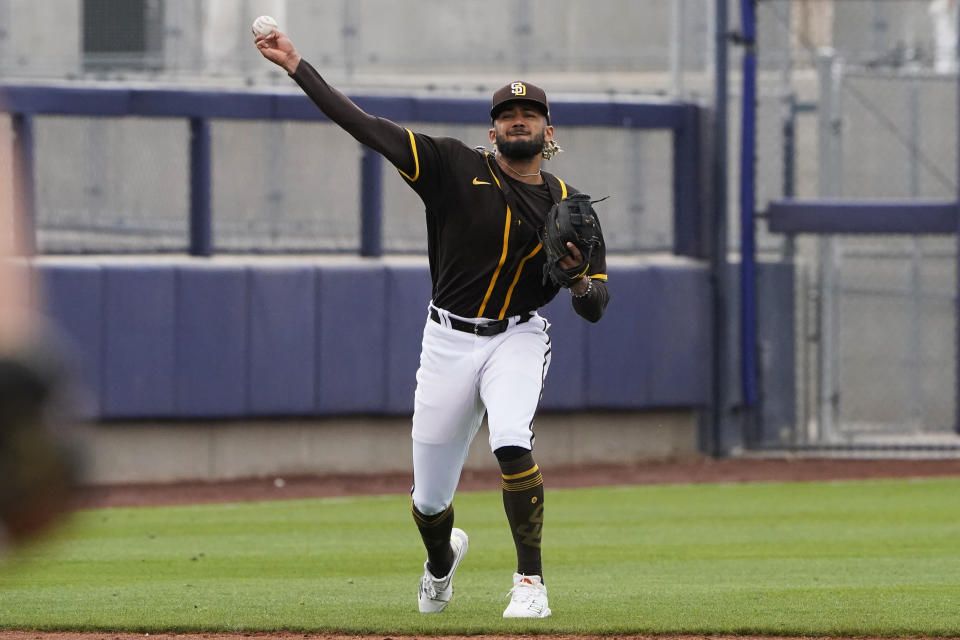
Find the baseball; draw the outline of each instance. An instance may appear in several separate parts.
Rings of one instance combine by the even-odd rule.
[[[264,15],[256,18],[252,25],[252,30],[255,35],[260,36],[267,36],[277,30],[278,25],[275,19],[270,16]]]

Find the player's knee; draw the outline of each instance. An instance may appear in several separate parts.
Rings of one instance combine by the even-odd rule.
[[[533,490],[540,492],[540,497],[542,501],[542,476],[538,466],[535,462],[530,450],[519,447],[504,447],[496,451],[502,476],[502,486],[504,491],[511,494]]]
[[[415,520],[422,521],[435,521],[441,519],[441,517],[449,513],[452,513],[452,504],[439,509],[433,506],[422,506],[418,505],[414,502],[412,505],[412,512]]]
[[[526,455],[531,455],[532,460],[532,452],[526,448],[518,446],[505,446],[495,449],[494,453],[497,459],[501,464],[515,461]]]
[[[423,504],[414,502],[413,507],[417,513],[428,518],[442,513],[448,509],[449,505],[435,504]]]
[[[505,477],[528,472],[537,468],[530,450],[519,446],[506,446],[494,450],[502,473]]]
[[[444,512],[450,507],[451,500],[445,499],[437,493],[426,491],[418,491],[415,486],[411,492],[412,505],[414,510],[418,513],[426,517],[431,517]]]

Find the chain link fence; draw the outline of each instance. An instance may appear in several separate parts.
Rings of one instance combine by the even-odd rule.
[[[772,199],[784,197],[908,201],[957,199],[957,148],[956,3],[943,1],[785,0],[758,3],[760,82],[758,105],[758,210]],[[797,445],[909,448],[960,446],[957,430],[957,241],[955,236],[856,235],[787,237],[766,233],[760,224],[758,242],[762,256],[769,260],[795,260],[798,278],[797,315],[797,425],[789,440]]]
[[[0,81],[104,87],[145,86],[248,89],[300,93],[285,73],[263,59],[253,47],[248,23],[258,14],[273,14],[294,39],[298,48],[334,85],[348,93],[488,98],[497,87],[519,75],[550,88],[551,100],[665,98],[684,73],[701,74],[707,65],[703,44],[709,40],[702,0],[682,0],[685,12],[653,0],[612,0],[597,8],[572,0],[417,1],[201,0],[0,0]],[[37,249],[43,253],[183,252],[188,247],[189,125],[181,119],[38,117],[35,121]],[[213,249],[217,252],[265,253],[358,252],[361,243],[360,145],[330,123],[214,120],[211,125]],[[600,127],[569,127],[557,120],[557,137],[565,150],[547,168],[585,192],[615,196],[603,212],[612,252],[670,252],[673,242],[672,144],[669,132]],[[384,181],[383,246],[386,252],[423,253],[426,249],[422,202],[388,167]],[[459,138],[470,146],[490,146],[485,113],[477,113],[477,126],[402,122],[416,130]]]
[[[585,73],[593,78],[579,78],[577,84],[616,86],[615,82],[594,74],[643,71],[659,73],[669,70],[681,56],[687,69],[705,69],[710,53],[705,45],[712,37],[704,0],[609,0],[593,4],[575,0],[421,0],[406,2],[387,0],[7,0],[0,0],[0,77],[154,81],[243,85],[285,83],[284,74],[265,65],[251,44],[250,25],[255,16],[269,13],[292,36],[303,54],[329,73],[334,81],[406,88],[414,84],[443,84],[467,89],[491,75],[499,78],[503,71]]]

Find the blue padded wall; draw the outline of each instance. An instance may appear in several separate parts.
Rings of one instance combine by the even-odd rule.
[[[711,393],[711,313],[709,273],[706,269],[695,269],[688,266],[657,266],[649,270],[646,296],[647,304],[639,330],[644,339],[643,353],[647,355],[643,370],[646,380],[647,406],[705,406],[709,404]]]
[[[249,410],[252,415],[308,415],[314,413],[315,377],[315,292],[315,269],[311,266],[269,266],[251,269],[249,273],[249,365],[248,388]]]
[[[419,366],[419,355],[422,342],[423,330],[431,295],[431,284],[427,267],[411,266],[390,266],[387,270],[386,284],[387,288],[387,310],[386,317],[389,330],[389,341],[384,365],[387,373],[387,402],[384,410],[391,413],[412,413],[414,392],[416,387],[416,372]]]
[[[590,407],[623,408],[642,406],[648,401],[645,368],[652,365],[644,349],[647,345],[642,329],[646,314],[651,302],[647,297],[649,286],[649,266],[624,268],[608,267],[611,298],[606,314],[598,324],[599,330],[590,332],[586,338],[587,347],[585,358],[586,382],[586,405]]]
[[[319,263],[311,261],[221,263],[192,259],[142,264],[93,260],[38,265],[45,289],[48,315],[78,347],[84,377],[96,393],[93,411],[98,418],[223,418],[352,414],[411,414],[422,334],[431,293],[427,264],[377,261]],[[706,265],[646,262],[612,265],[609,271],[612,300],[604,319],[592,325],[576,315],[565,290],[541,312],[551,323],[552,360],[541,405],[546,410],[630,409],[703,406],[709,401],[710,291]]]
[[[709,371],[710,353],[709,273],[706,267],[694,266],[641,265],[634,267],[612,267],[609,271],[611,286],[611,301],[600,330],[589,332],[587,339],[587,405],[596,408],[626,408],[706,405],[710,397]]]
[[[45,264],[37,267],[36,273],[42,285],[42,294],[48,319],[61,336],[66,348],[84,397],[81,410],[84,415],[99,416],[101,412],[103,345],[103,293],[102,270],[98,264]]]
[[[175,275],[171,266],[146,264],[138,265],[121,264],[112,266],[104,272],[103,309],[104,329],[102,414],[108,418],[131,417],[165,417],[175,415],[174,367],[175,341]]]
[[[387,406],[387,368],[384,364],[384,357],[387,352],[389,316],[387,312],[386,285],[386,270],[379,266],[333,266],[319,269],[317,283],[317,342],[316,413],[381,412]],[[391,323],[389,330],[392,338],[395,330]]]
[[[187,265],[177,268],[176,314],[176,413],[183,417],[234,417],[244,415],[247,410],[247,349],[248,337],[247,270],[241,267]]]
[[[586,333],[596,328],[576,314],[572,307],[571,297],[568,291],[561,290],[553,300],[539,311],[551,324],[549,332],[551,343],[551,363],[546,378],[541,407],[548,410],[575,409],[583,407],[585,398],[585,379]],[[602,329],[603,318],[598,326]]]

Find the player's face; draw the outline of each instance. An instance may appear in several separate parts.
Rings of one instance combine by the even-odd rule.
[[[514,159],[527,159],[538,156],[542,152],[545,141],[553,138],[553,127],[547,124],[545,117],[535,105],[521,102],[509,105],[497,115],[490,133],[490,140],[496,143],[498,151],[506,157]]]

